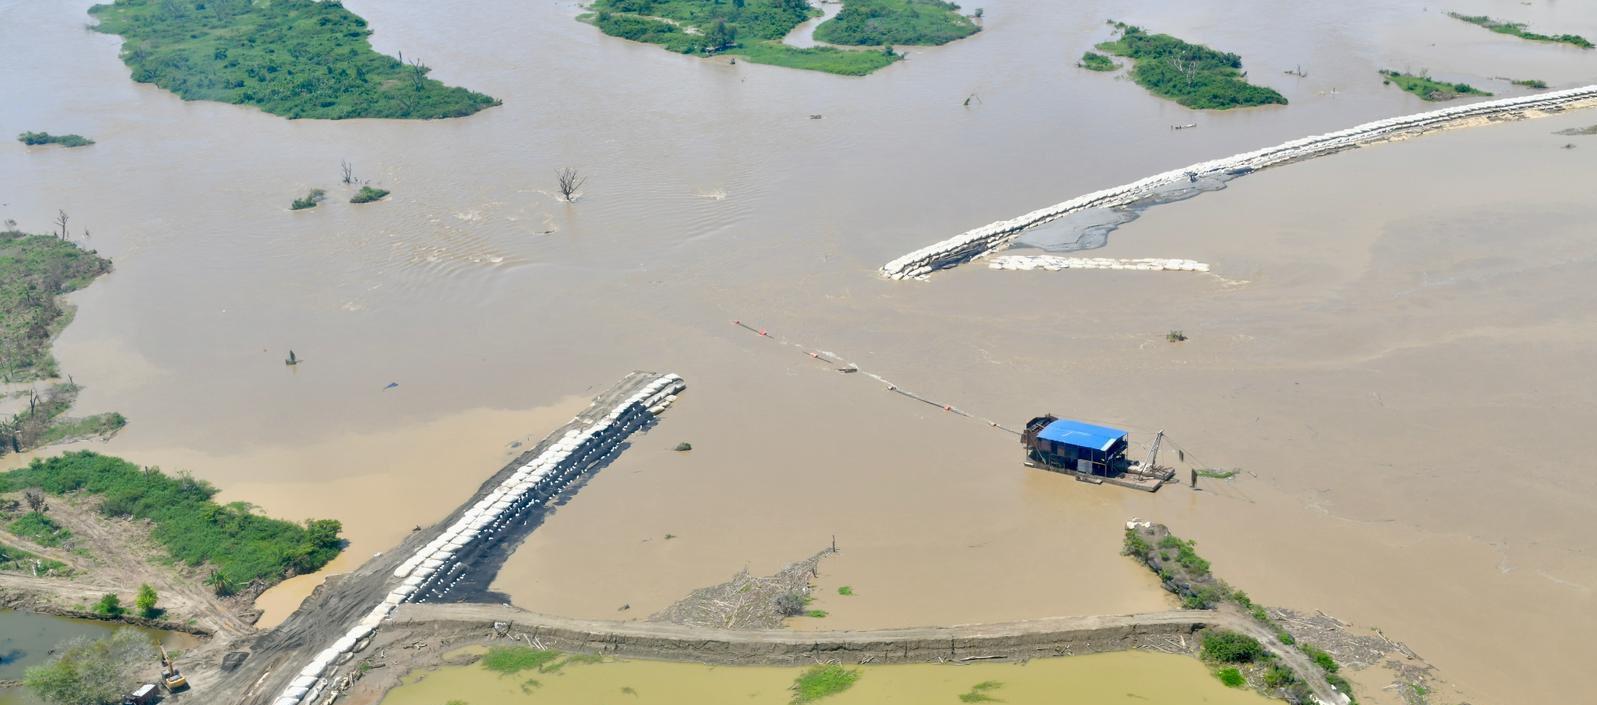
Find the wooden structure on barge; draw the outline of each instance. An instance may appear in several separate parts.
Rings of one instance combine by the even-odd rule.
[[[1175,477],[1173,469],[1155,465],[1162,432],[1155,439],[1149,460],[1145,463],[1127,458],[1127,433],[1122,430],[1046,415],[1034,418],[1027,423],[1021,442],[1026,451],[1025,465],[1073,475],[1079,481],[1101,484],[1106,483],[1152,492]]]

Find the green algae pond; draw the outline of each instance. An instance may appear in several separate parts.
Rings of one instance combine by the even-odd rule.
[[[920,705],[999,702],[1011,705],[1262,705],[1273,702],[1253,692],[1224,687],[1201,662],[1185,656],[1136,652],[1123,652],[1010,663],[932,664],[857,666],[859,676],[848,690],[813,701],[834,705],[897,703]],[[606,661],[599,663],[572,662],[543,672],[532,670],[502,676],[478,664],[445,667],[414,673],[382,700],[382,705],[511,705],[541,703],[568,705],[610,705],[621,702],[642,705],[703,705],[719,703],[754,705],[787,705],[795,701],[794,682],[806,669],[799,667],[741,667],[649,661]]]

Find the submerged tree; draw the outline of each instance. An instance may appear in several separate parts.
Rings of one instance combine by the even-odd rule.
[[[566,167],[557,172],[559,188],[562,198],[568,202],[573,202],[575,196],[588,178],[581,175],[577,169],[570,167]]]

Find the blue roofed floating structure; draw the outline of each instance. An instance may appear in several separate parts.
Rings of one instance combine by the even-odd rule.
[[[1120,429],[1046,415],[1029,420],[1022,435],[1022,444],[1027,450],[1026,465],[1074,475],[1079,480],[1100,484],[1105,482],[1152,492],[1174,476],[1174,470],[1153,465],[1160,436],[1155,439],[1153,451],[1147,464],[1128,459],[1126,455],[1129,445],[1127,432]]]
[[[1040,439],[1108,453],[1117,445],[1125,446],[1127,433],[1123,430],[1066,419],[1055,419],[1042,428],[1038,435]]]

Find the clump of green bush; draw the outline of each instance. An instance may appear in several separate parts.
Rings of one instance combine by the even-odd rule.
[[[1231,664],[1252,663],[1265,657],[1267,653],[1262,644],[1252,637],[1235,632],[1220,630],[1211,630],[1204,633],[1201,641],[1200,654],[1205,660]]]
[[[355,204],[361,204],[379,200],[390,194],[388,190],[367,186],[362,186],[360,190],[350,199],[350,203]]]
[[[293,201],[291,205],[291,210],[297,210],[313,208],[325,199],[325,190],[319,189],[313,189],[304,196]]]
[[[1103,72],[1112,71],[1118,68],[1118,65],[1106,56],[1092,51],[1086,51],[1082,56],[1077,66],[1090,70]]]
[[[54,144],[69,148],[86,146],[95,144],[94,140],[76,134],[54,135],[47,132],[30,132],[22,132],[17,139],[26,145],[33,146]]]

